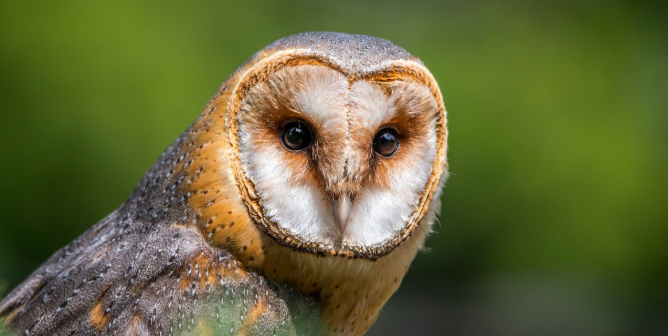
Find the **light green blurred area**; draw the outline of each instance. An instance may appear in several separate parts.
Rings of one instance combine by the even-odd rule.
[[[450,179],[444,193],[441,219],[427,243],[429,251],[418,256],[397,295],[389,303],[371,334],[528,335],[587,335],[668,334],[668,10],[660,2],[576,1],[538,3],[516,0],[500,2],[489,1],[411,2],[387,1],[289,2],[130,2],[1,2],[0,11],[0,278],[13,288],[50,255],[121,204],[161,152],[198,116],[207,101],[232,71],[255,52],[275,39],[302,31],[323,30],[365,34],[388,38],[423,60],[440,84],[448,111]]]

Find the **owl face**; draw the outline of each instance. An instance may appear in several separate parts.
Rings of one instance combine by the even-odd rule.
[[[370,76],[352,76],[337,69],[329,62],[304,62],[299,60],[292,62],[281,61],[279,69],[269,64],[258,64],[253,67],[235,90],[229,108],[228,123],[238,171],[236,178],[250,212],[262,228],[279,243],[310,252],[372,259],[389,252],[412,233],[430,202],[438,183],[443,163],[439,158],[439,119],[442,113],[433,91],[416,76],[395,76],[396,69],[391,66]]]

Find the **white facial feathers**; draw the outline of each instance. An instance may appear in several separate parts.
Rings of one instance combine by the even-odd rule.
[[[238,118],[240,163],[255,188],[265,216],[294,239],[305,242],[316,243],[336,249],[342,246],[362,249],[386,245],[405,230],[411,215],[415,212],[431,175],[435,160],[437,143],[436,126],[437,104],[427,88],[419,83],[404,81],[381,83],[365,80],[351,81],[334,69],[315,65],[303,65],[281,69],[250,89],[244,98]],[[311,126],[314,144],[301,151],[289,151],[280,142],[281,130],[288,120],[303,120]],[[396,128],[400,137],[400,144],[396,156],[383,158],[373,152],[374,134],[384,127]],[[341,200],[348,200],[344,207],[347,220],[341,225]]]

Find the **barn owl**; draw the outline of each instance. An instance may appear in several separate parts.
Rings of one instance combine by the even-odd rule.
[[[173,143],[146,174],[124,204],[49,259],[0,303],[0,312],[7,327],[26,335],[294,335],[362,335],[374,323],[382,306],[396,290],[431,228],[440,205],[439,196],[447,174],[446,153],[447,135],[445,110],[437,83],[421,61],[389,41],[369,36],[335,33],[303,33],[283,38],[262,49],[234,72],[209,101],[200,117]]]

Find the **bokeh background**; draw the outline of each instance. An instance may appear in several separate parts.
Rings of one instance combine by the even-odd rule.
[[[661,2],[617,1],[367,1],[187,2],[84,1],[54,2],[4,1],[0,4],[0,298],[52,254],[121,204],[161,152],[198,116],[205,103],[232,71],[256,51],[278,38],[302,31],[325,30],[374,35],[391,40],[421,58],[439,82],[448,108],[451,177],[444,194],[441,220],[427,243],[428,250],[417,258],[398,293],[389,302],[370,335],[668,335],[668,12]]]

